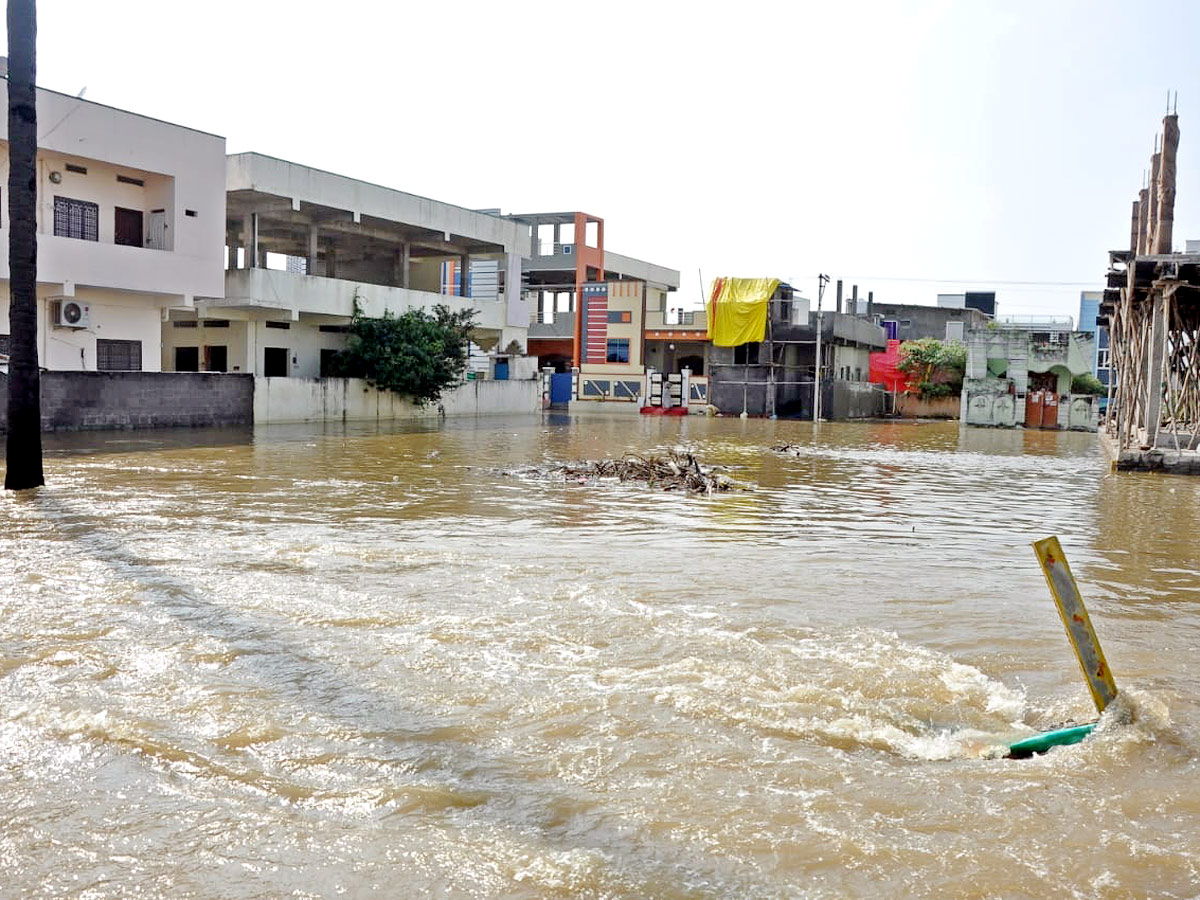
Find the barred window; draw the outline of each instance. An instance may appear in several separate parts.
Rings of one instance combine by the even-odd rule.
[[[140,341],[127,340],[97,339],[96,343],[97,371],[142,371],[142,345]]]
[[[10,336],[7,334],[0,334],[0,355],[6,356],[10,355]]]
[[[98,204],[62,197],[54,196],[54,235],[93,241],[98,241]]]

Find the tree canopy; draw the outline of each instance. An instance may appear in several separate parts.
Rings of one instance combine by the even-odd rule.
[[[446,305],[435,305],[431,312],[418,308],[408,309],[398,316],[386,311],[381,319],[364,316],[356,299],[347,348],[336,357],[335,370],[341,376],[363,378],[378,389],[391,391],[408,397],[418,405],[439,402],[443,392],[462,383],[468,362],[468,345],[478,311],[474,309],[452,310]]]

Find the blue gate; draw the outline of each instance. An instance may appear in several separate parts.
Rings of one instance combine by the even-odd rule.
[[[501,381],[509,379],[509,364],[508,360],[496,360],[494,367],[494,380]]]
[[[555,373],[551,375],[550,396],[550,407],[565,407],[570,403],[572,392],[572,373]]]

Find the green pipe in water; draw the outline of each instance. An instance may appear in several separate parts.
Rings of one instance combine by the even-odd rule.
[[[1016,742],[1010,745],[1007,758],[1018,759],[1028,758],[1035,754],[1043,753],[1056,746],[1063,746],[1081,742],[1085,737],[1093,731],[1098,723],[1090,723],[1042,733]]]

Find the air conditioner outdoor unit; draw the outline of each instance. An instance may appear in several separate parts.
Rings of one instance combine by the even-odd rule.
[[[88,305],[77,300],[65,298],[51,302],[51,316],[53,324],[60,327],[85,328],[90,325],[90,309]]]

